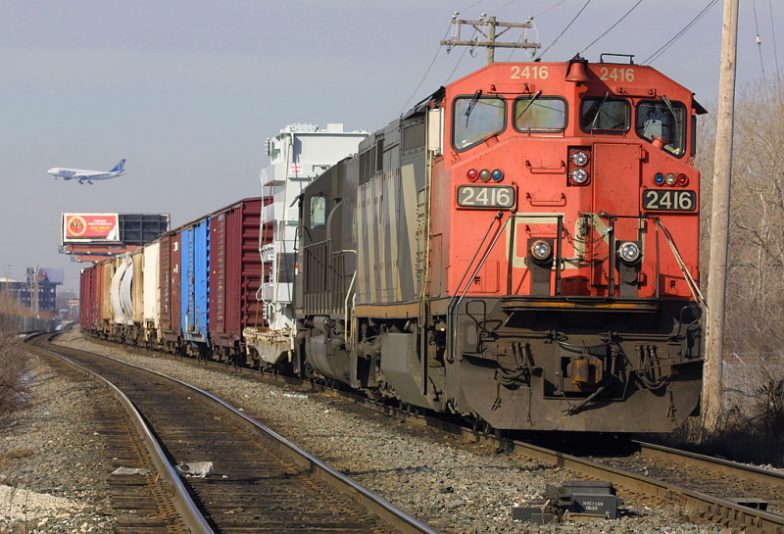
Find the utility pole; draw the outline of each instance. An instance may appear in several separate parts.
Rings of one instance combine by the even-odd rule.
[[[447,46],[447,51],[451,51],[451,48],[459,46],[467,46],[473,49],[477,47],[487,47],[487,65],[495,63],[495,48],[536,49],[541,48],[541,43],[529,43],[525,37],[525,30],[532,28],[533,19],[529,18],[526,22],[519,23],[513,22],[498,22],[495,16],[488,17],[484,14],[477,20],[458,19],[458,12],[452,16],[453,34],[450,39],[443,40],[439,43]],[[522,31],[520,38],[513,42],[504,42],[495,40],[513,28]],[[486,40],[481,40],[477,37],[467,40],[461,38],[461,30],[463,25],[472,26],[475,32],[482,36]]]
[[[723,341],[725,318],[726,278],[729,229],[733,138],[737,35],[739,0],[724,0],[724,6],[717,129],[715,148],[710,238],[710,251],[708,279],[705,361],[703,373],[702,408],[704,432],[708,434],[717,431],[722,408],[722,383]]]

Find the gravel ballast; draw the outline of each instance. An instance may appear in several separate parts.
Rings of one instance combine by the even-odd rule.
[[[114,532],[113,512],[108,496],[107,474],[110,468],[104,454],[104,442],[96,430],[94,408],[100,402],[115,402],[110,395],[92,381],[73,373],[64,374],[37,355],[29,354],[25,378],[27,389],[23,406],[7,418],[6,426],[0,431],[0,532],[62,533],[85,532]],[[20,356],[27,351],[22,347]]]
[[[333,393],[314,390],[304,394],[297,388],[261,382],[255,378],[256,372],[245,370],[230,373],[189,360],[136,354],[120,346],[114,347],[97,343],[73,330],[62,335],[57,342],[156,370],[204,388],[225,399],[289,439],[403,509],[444,532],[583,532],[587,533],[616,532],[708,533],[723,531],[717,525],[688,523],[678,509],[656,507],[652,502],[628,502],[626,514],[618,520],[572,521],[557,525],[539,526],[512,520],[512,506],[523,506],[542,495],[546,484],[559,484],[578,477],[574,473],[499,453],[489,446],[467,445],[462,438],[451,436],[430,429],[410,427],[392,418],[360,408]]]

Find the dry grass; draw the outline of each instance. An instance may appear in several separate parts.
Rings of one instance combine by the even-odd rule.
[[[25,369],[25,363],[22,357],[21,340],[12,333],[0,323],[0,424],[4,423],[13,411],[17,409],[21,402],[21,394],[25,391],[22,382],[22,375]]]

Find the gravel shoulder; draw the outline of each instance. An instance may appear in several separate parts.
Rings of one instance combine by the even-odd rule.
[[[27,360],[26,382],[27,388],[26,401],[20,409],[9,416],[0,430],[0,532],[62,533],[83,532],[114,532],[113,512],[108,496],[109,489],[106,480],[110,467],[104,453],[104,441],[96,432],[94,408],[100,402],[113,402],[112,397],[93,382],[74,373],[65,374],[22,346],[19,355]]]
[[[660,509],[650,502],[628,502],[627,513],[617,521],[571,521],[558,525],[538,526],[511,520],[512,507],[522,505],[541,496],[547,484],[558,484],[578,477],[574,473],[499,453],[487,446],[467,445],[461,438],[424,428],[412,428],[384,415],[359,408],[333,393],[314,390],[305,393],[292,387],[265,383],[256,379],[254,371],[244,370],[230,373],[169,357],[135,354],[120,346],[109,347],[84,337],[77,330],[63,334],[57,342],[72,347],[90,351],[162,372],[204,388],[227,400],[299,445],[400,507],[444,532],[578,532],[592,533],[609,532],[630,533],[635,532],[699,533],[722,532],[716,525],[688,523],[679,509]]]

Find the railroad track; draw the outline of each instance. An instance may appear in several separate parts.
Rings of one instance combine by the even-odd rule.
[[[465,437],[478,442],[490,442],[514,455],[567,469],[587,478],[610,481],[627,497],[647,496],[680,508],[692,519],[744,527],[749,532],[784,534],[784,476],[777,472],[644,442],[634,441],[631,453],[627,450],[624,456],[585,457],[519,440],[512,440],[481,432],[434,417],[413,413],[386,405],[379,405],[353,393],[345,393],[354,400],[363,402],[372,409],[406,418],[411,422]],[[755,499],[768,502],[769,511],[755,509],[740,503],[753,503]],[[141,349],[130,349],[137,353]]]
[[[310,531],[329,532],[434,532],[430,527],[403,512],[349,478],[308,454],[263,425],[208,392],[171,377],[92,353],[50,343],[51,336],[39,336],[29,342],[41,354],[59,358],[108,382],[119,399],[125,397],[126,408],[134,410],[137,429],[146,435],[147,448],[159,475],[155,481],[164,480],[167,489],[161,500],[171,494],[171,504],[144,505],[148,508],[177,510],[180,521],[173,520],[171,512],[165,520],[149,514],[149,526],[164,531],[183,531],[183,525],[193,532],[296,532]],[[212,472],[203,477],[179,477],[172,466],[212,461]]]

